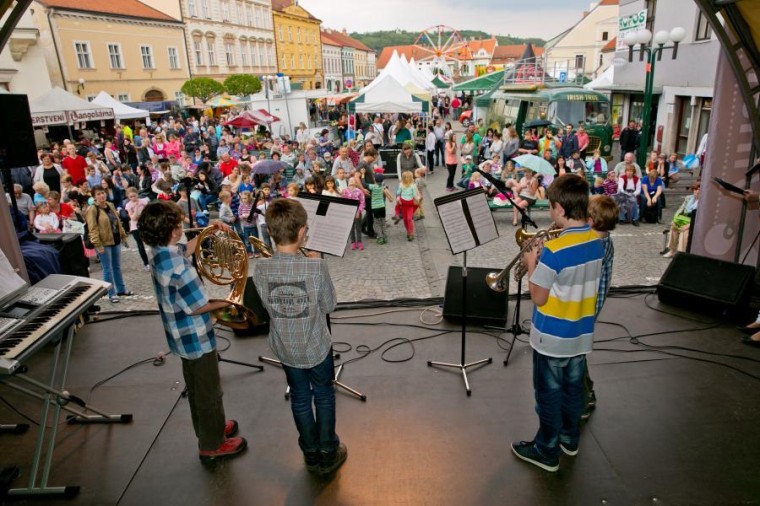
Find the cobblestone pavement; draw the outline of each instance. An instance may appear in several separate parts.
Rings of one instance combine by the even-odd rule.
[[[433,199],[445,194],[446,170],[440,167],[429,177],[423,203],[426,219],[415,222],[418,237],[412,242],[407,241],[403,222],[395,226],[389,217],[388,244],[380,245],[367,237],[364,251],[351,251],[348,247],[343,258],[328,257],[327,260],[340,302],[375,299],[426,298],[444,296],[448,266],[462,264],[463,255],[452,255],[433,204]],[[612,233],[615,249],[615,257],[612,286],[643,285],[656,285],[670,261],[658,254],[663,249],[665,225],[641,224],[641,226],[621,225]],[[518,254],[518,248],[514,239],[516,228],[511,225],[512,211],[498,211],[493,214],[500,235],[498,239],[467,252],[468,267],[485,267],[501,270]],[[126,286],[136,295],[124,298],[118,306],[105,302],[102,309],[156,309],[149,272],[143,271],[136,248],[123,249],[122,262]],[[668,208],[664,210],[663,223],[669,223],[683,196],[670,196]],[[531,214],[539,227],[546,228],[550,225],[549,211],[537,210]],[[226,289],[206,282],[213,297],[224,297]],[[100,266],[92,264],[91,276],[101,276]],[[390,177],[386,182],[394,193],[398,181]],[[513,279],[510,294],[517,289]],[[392,217],[392,206],[388,204],[388,215]],[[251,261],[251,273],[255,261]]]

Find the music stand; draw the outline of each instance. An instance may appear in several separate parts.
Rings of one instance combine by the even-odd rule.
[[[307,213],[307,225],[310,233],[307,237],[305,248],[309,250],[319,252],[323,260],[326,252],[335,256],[343,257],[355,215],[360,202],[354,200],[320,195],[303,194],[296,198],[303,206]],[[366,395],[339,381],[340,376],[344,369],[345,364],[337,364],[334,377],[333,383],[366,403]],[[282,362],[271,357],[259,356],[260,361],[274,365],[282,366]],[[329,330],[332,335],[330,315],[326,314],[326,321]],[[291,388],[287,387],[284,397],[288,399]],[[333,354],[334,358],[339,358],[340,354]]]
[[[452,363],[433,361],[427,361],[428,366],[458,369],[463,378],[467,396],[471,396],[471,391],[466,370],[492,363],[492,357],[466,363],[467,296],[467,251],[498,238],[498,232],[484,192],[481,188],[461,192],[437,198],[434,202],[453,254],[463,253],[462,282],[461,354],[459,363]]]

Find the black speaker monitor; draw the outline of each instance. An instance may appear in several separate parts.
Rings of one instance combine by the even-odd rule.
[[[31,166],[40,164],[38,160],[31,115],[27,96],[14,94],[0,94],[0,137],[0,168],[10,168]]]
[[[235,336],[244,336],[268,334],[269,330],[269,315],[264,307],[260,297],[254,285],[252,277],[249,277],[246,284],[243,299],[243,305],[254,313],[258,322],[256,326],[244,331],[234,330]]]
[[[755,267],[685,253],[677,253],[664,273],[657,287],[658,299],[663,303],[713,315],[723,315],[737,319],[744,319],[748,310],[755,273]]]
[[[486,275],[492,272],[500,271],[502,269],[476,268],[467,268],[467,303],[466,312],[468,321],[477,324],[483,324],[504,327],[507,319],[506,292],[497,292],[490,289],[486,282]],[[462,268],[458,266],[450,266],[445,291],[443,310],[443,318],[452,321],[460,321],[462,314]]]

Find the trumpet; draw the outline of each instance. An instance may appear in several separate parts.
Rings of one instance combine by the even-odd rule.
[[[527,268],[522,262],[522,255],[535,247],[542,247],[544,241],[557,238],[563,230],[552,225],[549,229],[542,229],[534,233],[527,232],[523,229],[518,229],[515,234],[515,239],[517,244],[521,248],[519,252],[503,270],[499,272],[492,272],[486,275],[486,283],[491,290],[498,292],[503,292],[507,290],[508,286],[509,274],[515,268],[514,278],[519,281],[527,272]]]
[[[266,243],[262,240],[257,237],[253,236],[249,236],[248,240],[251,247],[263,257],[266,258],[271,258],[274,252],[271,246]],[[299,251],[303,256],[308,257],[309,252],[310,251],[303,247],[299,247]]]

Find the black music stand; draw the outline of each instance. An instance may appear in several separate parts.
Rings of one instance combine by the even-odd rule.
[[[492,363],[492,357],[466,363],[467,296],[467,251],[498,237],[498,232],[486,199],[485,194],[481,188],[461,192],[437,198],[434,201],[451,249],[453,254],[463,253],[462,282],[461,354],[459,363],[452,363],[433,361],[427,361],[428,366],[458,369],[463,378],[467,396],[472,396],[466,370]]]

